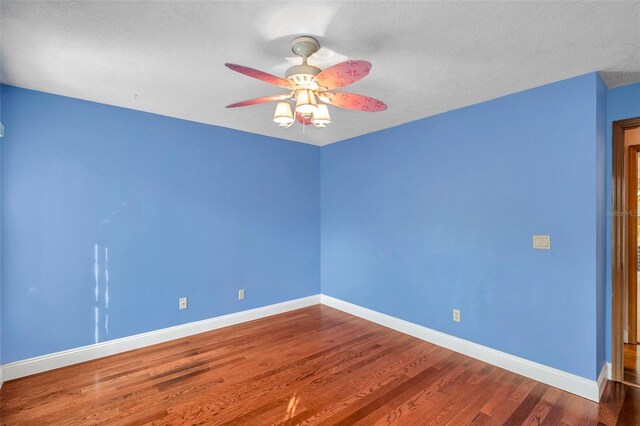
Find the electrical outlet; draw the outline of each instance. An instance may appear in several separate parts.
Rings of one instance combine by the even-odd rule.
[[[453,309],[453,321],[458,322],[462,321],[461,320],[460,314],[460,310],[458,309]]]
[[[185,297],[183,297],[179,299],[179,309],[182,310],[187,308],[187,298]]]
[[[246,290],[242,289],[238,291],[238,299],[240,300],[244,300],[245,298],[245,291]]]

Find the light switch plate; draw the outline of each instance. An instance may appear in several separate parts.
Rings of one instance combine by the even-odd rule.
[[[550,235],[533,235],[533,247],[534,249],[545,250],[550,250],[551,248]]]

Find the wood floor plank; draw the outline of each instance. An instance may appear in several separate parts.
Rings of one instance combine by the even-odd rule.
[[[628,388],[624,400],[618,419],[618,425],[623,426],[640,425],[640,390],[635,388]]]
[[[607,385],[600,405],[560,390],[325,306],[318,305],[164,343],[7,382],[0,391],[0,425],[159,425],[274,424],[293,425],[378,424],[499,425],[506,424],[583,425],[640,425],[640,392],[615,382]]]
[[[615,424],[619,416],[628,387],[618,382],[609,381],[606,386],[599,405],[598,424]],[[561,398],[567,398],[567,395],[562,395]]]
[[[470,393],[473,399],[454,417],[446,424],[450,425],[471,424],[481,422],[486,422],[491,418],[480,410],[486,405],[488,401],[496,397],[501,389],[505,386],[505,380],[512,374],[495,366],[487,376],[487,382],[483,383],[480,391]],[[484,414],[481,416],[478,414]]]

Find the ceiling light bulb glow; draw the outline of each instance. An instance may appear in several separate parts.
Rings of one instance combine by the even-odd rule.
[[[308,89],[303,89],[296,92],[296,111],[303,115],[314,114],[317,110],[317,103],[313,91]]]
[[[313,118],[314,124],[319,125],[323,125],[323,127],[330,123],[331,121],[327,105],[319,104],[317,107],[317,111],[314,113]]]
[[[294,120],[292,112],[291,107],[288,102],[279,102],[276,107],[273,119],[274,122],[280,125],[288,125],[294,122]]]

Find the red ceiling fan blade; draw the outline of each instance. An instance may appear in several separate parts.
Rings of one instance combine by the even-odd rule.
[[[335,93],[325,92],[320,94],[320,99],[324,101],[325,99],[330,105],[352,110],[367,112],[372,112],[383,111],[387,109],[387,105],[383,102],[377,99],[361,95],[348,93],[343,93],[339,92]]]
[[[353,61],[349,60],[330,67],[324,70],[315,76],[314,79],[322,89],[327,90],[346,86],[355,82],[367,76],[371,68],[371,64],[368,61],[358,60]]]
[[[228,105],[226,108],[232,108],[248,106],[275,101],[284,100],[290,97],[287,93],[282,95],[276,95],[261,97],[243,101]]]
[[[227,63],[226,62],[225,66],[232,70],[248,76],[254,78],[261,80],[268,83],[282,87],[288,88],[290,85],[289,81],[283,79],[268,73],[251,68],[239,65]]]
[[[303,125],[309,125],[313,124],[311,117],[312,116],[306,116],[306,117],[301,114],[297,112],[296,113],[296,117],[297,121],[301,123]]]

